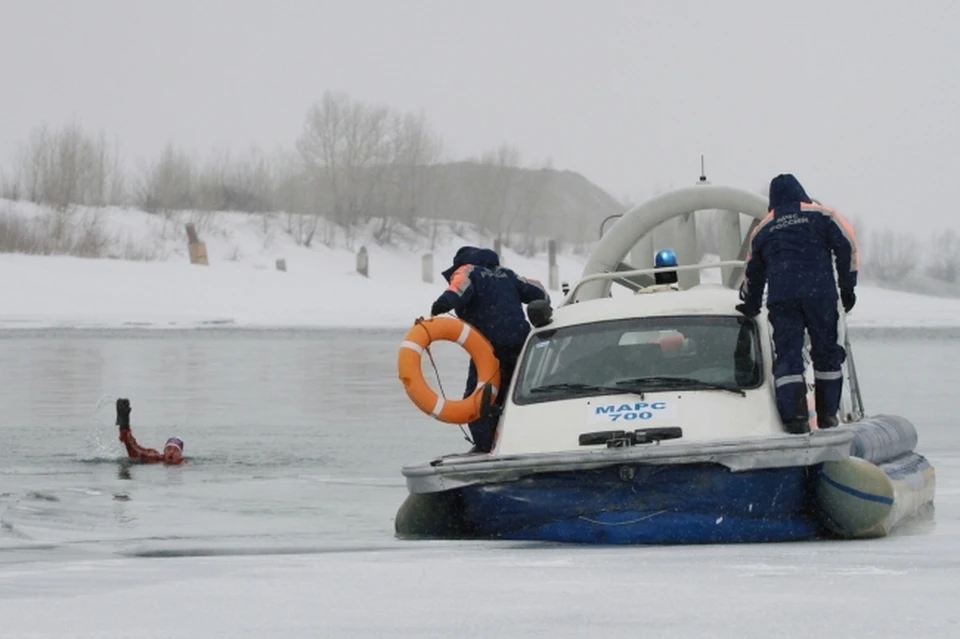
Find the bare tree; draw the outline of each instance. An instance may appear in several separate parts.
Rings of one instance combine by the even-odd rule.
[[[511,207],[511,198],[515,197],[515,191],[520,161],[520,152],[516,147],[507,143],[502,143],[496,149],[486,152],[479,158],[477,176],[473,184],[474,195],[479,207],[479,223],[482,228],[499,236],[504,233],[508,213]]]
[[[98,181],[96,177],[90,177],[94,173],[97,153],[90,142],[85,139],[81,130],[74,124],[55,134],[53,152],[48,158],[44,194],[45,201],[60,210],[64,210],[71,204],[84,202],[86,193],[83,192],[85,186]]]
[[[542,249],[542,234],[553,225],[556,238],[593,240],[598,213],[609,214],[610,201],[585,179],[568,189],[565,177],[548,165],[523,168],[519,149],[505,142],[474,161],[439,167],[444,146],[423,112],[399,113],[385,106],[365,104],[337,93],[326,93],[307,113],[294,151],[281,157],[268,157],[256,150],[239,158],[224,153],[200,164],[171,143],[148,162],[139,162],[138,171],[126,174],[118,149],[104,133],[90,134],[76,123],[59,129],[42,126],[32,131],[20,150],[17,163],[0,175],[0,195],[46,203],[61,210],[57,217],[65,222],[76,204],[103,205],[133,202],[148,211],[203,210],[235,210],[262,214],[265,235],[273,212],[285,213],[286,228],[302,245],[321,240],[330,245],[344,237],[349,247],[358,224],[368,224],[378,242],[393,242],[404,223],[417,230],[425,217],[433,219],[431,245],[435,245],[445,218],[475,223],[521,252],[532,254]]]
[[[859,242],[867,239],[866,230],[866,225],[863,219],[858,216],[851,216],[847,218],[853,230],[855,241]]]
[[[274,195],[276,188],[274,177],[274,171],[270,159],[258,149],[253,149],[248,159],[233,169],[233,182],[238,192],[238,196],[244,200],[242,210],[264,213],[275,209]]]
[[[396,152],[395,135],[396,129],[391,120],[390,110],[382,106],[371,106],[352,101],[344,95],[328,92],[308,113],[303,132],[297,143],[310,181],[315,189],[317,199],[326,210],[316,211],[329,214],[335,223],[348,231],[354,223],[370,220],[376,213],[372,207],[383,192],[378,190],[390,160]],[[304,240],[308,246],[316,229],[316,225]]]
[[[142,168],[137,187],[137,204],[144,210],[150,212],[181,210],[191,209],[194,205],[194,184],[196,171],[192,160],[186,153],[169,144],[165,148],[159,160]]]
[[[229,152],[224,151],[213,155],[194,176],[192,204],[194,208],[207,211],[236,210],[235,198],[231,197],[231,190],[233,186],[231,173],[232,163]]]
[[[945,231],[936,233],[931,240],[931,249],[929,253],[927,272],[932,278],[951,283],[956,283],[960,277],[960,237],[952,228]]]
[[[869,251],[865,253],[864,268],[866,273],[881,281],[894,282],[900,281],[913,272],[917,264],[917,243],[914,237],[908,234],[899,234],[889,230],[874,232],[870,236]]]
[[[4,171],[0,169],[0,197],[15,201],[21,199],[21,179],[19,174],[9,175]]]
[[[302,243],[303,237],[298,231],[302,225],[305,214],[309,214],[311,218],[315,218],[317,214],[312,198],[312,190],[300,153],[279,151],[271,162],[271,180],[274,185],[273,192],[274,208],[285,215],[287,233],[294,237],[296,243]]]
[[[416,227],[416,220],[421,216],[425,192],[424,173],[426,168],[436,162],[442,152],[443,143],[440,137],[434,133],[428,122],[424,112],[408,114],[398,119],[395,123],[397,130],[395,134],[395,155],[393,159],[395,182],[397,189],[398,212],[406,224],[412,227]]]
[[[450,180],[441,179],[435,172],[433,175],[434,179],[428,181],[425,186],[424,206],[429,217],[432,221],[432,227],[430,237],[430,251],[436,250],[437,242],[439,238],[440,220],[444,211],[442,203],[450,200],[452,187]]]
[[[26,142],[21,144],[15,167],[16,183],[7,189],[34,202],[48,204],[63,212],[72,205],[81,204],[100,206],[109,203],[122,188],[123,181],[118,152],[110,152],[104,132],[96,136],[86,133],[79,124],[74,123],[54,131],[44,125],[34,129]]]
[[[549,225],[546,211],[543,210],[543,203],[555,174],[549,159],[539,169],[517,169],[517,178],[514,182],[515,193],[510,199],[512,205],[505,231],[508,236],[516,231],[522,235],[518,252],[529,257],[535,255],[542,247],[537,244],[538,235],[546,230]]]
[[[127,202],[127,186],[125,170],[121,158],[119,147],[119,141],[115,140],[113,153],[108,157],[107,161],[109,166],[107,175],[108,185],[108,190],[105,203],[113,205],[120,205]]]
[[[23,188],[26,199],[33,202],[41,202],[44,176],[44,169],[47,163],[47,159],[51,152],[52,145],[48,128],[44,125],[32,130],[28,142],[20,145],[18,162],[23,183]]]

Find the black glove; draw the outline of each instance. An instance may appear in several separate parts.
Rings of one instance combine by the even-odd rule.
[[[536,300],[529,303],[527,307],[527,315],[530,322],[534,327],[539,328],[548,325],[552,320],[552,308],[548,300]]]
[[[734,308],[740,313],[746,317],[751,318],[755,317],[759,314],[760,310],[758,307],[753,306],[746,303],[741,303]]]
[[[121,398],[117,399],[116,406],[117,418],[116,423],[121,431],[130,429],[130,419],[131,407],[129,399]]]
[[[852,310],[855,305],[856,301],[856,296],[853,290],[846,290],[840,292],[841,300],[844,310],[847,314]]]
[[[448,312],[450,309],[445,306],[439,299],[432,304],[431,309],[431,316],[436,316]]]

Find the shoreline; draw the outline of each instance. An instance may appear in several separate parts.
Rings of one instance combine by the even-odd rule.
[[[176,334],[196,335],[209,334],[249,334],[253,335],[306,334],[329,334],[360,333],[372,335],[394,334],[401,337],[412,325],[413,321],[409,326],[398,326],[394,324],[360,326],[348,325],[286,325],[211,323],[192,325],[154,325],[128,324],[119,326],[66,324],[62,325],[0,326],[0,339],[13,339],[25,337],[48,337],[60,335],[97,337],[106,337],[136,334],[140,336],[158,336]],[[848,330],[852,338],[869,340],[895,338],[960,339],[960,326],[944,325],[931,325],[863,326],[849,325]]]
[[[105,211],[99,222],[118,239],[127,231],[134,246],[155,246],[167,259],[148,261],[44,255],[0,254],[0,331],[6,335],[58,331],[153,332],[221,330],[275,332],[362,331],[399,332],[412,326],[416,318],[428,315],[431,304],[446,286],[441,272],[451,264],[458,247],[465,244],[487,246],[490,239],[446,225],[432,247],[428,238],[412,234],[399,244],[379,245],[367,234],[354,238],[353,248],[331,245],[303,246],[275,223],[265,230],[262,220],[228,213],[210,218],[205,234],[209,265],[190,264],[184,239],[168,228],[166,234],[154,227],[165,220],[137,211]],[[857,287],[858,303],[849,318],[849,330],[855,335],[953,335],[960,327],[960,299],[927,295],[919,284],[910,291],[882,287],[865,281]],[[501,256],[504,266],[549,285],[551,272],[546,253],[523,255],[505,246]],[[558,250],[551,294],[555,307],[563,297],[558,284],[578,280],[586,265],[586,254]],[[719,282],[719,268],[704,268],[701,281],[708,284]],[[365,247],[363,264],[370,269],[358,272],[358,247]]]

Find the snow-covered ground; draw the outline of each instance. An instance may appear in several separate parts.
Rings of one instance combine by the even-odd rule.
[[[167,216],[114,208],[72,211],[65,233],[80,236],[94,234],[105,240],[103,254],[117,258],[144,256],[151,261],[0,254],[0,327],[185,327],[215,324],[251,327],[327,327],[340,326],[401,328],[429,312],[430,304],[445,285],[439,272],[448,266],[458,247],[466,243],[491,246],[491,240],[470,232],[466,225],[443,224],[438,235],[434,253],[433,284],[422,281],[422,256],[430,251],[430,240],[404,228],[397,230],[393,246],[379,246],[368,237],[377,224],[351,238],[325,236],[326,227],[321,227],[309,248],[295,241],[302,219],[281,215],[185,213]],[[960,300],[887,290],[865,284],[858,289],[858,304],[849,318],[850,326],[960,326]],[[545,251],[529,259],[508,248],[502,251],[505,264],[524,275],[548,282],[548,265]],[[56,214],[26,203],[0,202],[0,214],[51,228]],[[208,252],[210,266],[190,265],[183,224],[194,221]],[[574,281],[581,273],[587,256],[562,252],[558,257],[560,280]],[[365,245],[369,256],[369,278],[356,273],[356,250]],[[285,259],[287,272],[275,270],[276,259]]]

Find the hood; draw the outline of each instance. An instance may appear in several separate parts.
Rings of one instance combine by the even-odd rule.
[[[785,202],[811,202],[803,187],[797,179],[791,174],[781,174],[772,179],[770,184],[769,195],[769,203],[768,210],[772,210],[778,207]]]
[[[494,269],[500,266],[498,254],[491,249],[482,248],[470,246],[463,246],[457,252],[454,258],[452,266],[442,272],[445,279],[449,282],[453,272],[463,265],[471,265]]]

